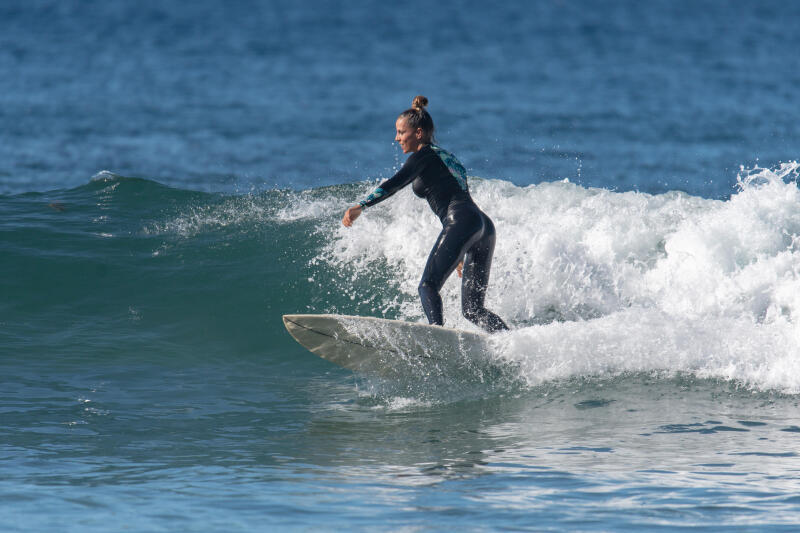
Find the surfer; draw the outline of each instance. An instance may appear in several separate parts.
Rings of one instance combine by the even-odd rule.
[[[412,107],[401,113],[396,122],[396,140],[404,153],[411,153],[403,167],[392,177],[385,181],[365,199],[345,212],[342,223],[349,228],[365,209],[385,200],[410,183],[415,194],[427,200],[430,207],[442,222],[443,228],[429,256],[419,287],[419,293],[424,311],[430,324],[444,325],[442,302],[439,291],[454,269],[458,268],[462,279],[462,311],[466,318],[489,332],[494,332],[509,329],[504,321],[484,306],[495,240],[495,228],[489,217],[479,209],[472,199],[468,189],[466,170],[454,155],[435,144],[433,120],[425,108],[429,102],[423,95],[413,99]]]

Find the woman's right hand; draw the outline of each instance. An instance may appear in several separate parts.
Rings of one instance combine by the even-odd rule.
[[[342,222],[345,227],[349,227],[352,226],[353,222],[359,217],[363,210],[363,207],[359,204],[348,209],[345,213],[343,217]]]

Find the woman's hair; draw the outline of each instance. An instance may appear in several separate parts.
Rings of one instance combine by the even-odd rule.
[[[419,95],[413,98],[412,107],[401,113],[398,118],[404,118],[411,129],[415,130],[418,128],[422,129],[424,137],[423,138],[424,142],[430,143],[435,141],[434,134],[434,124],[430,115],[425,108],[428,104],[428,100],[425,96]]]

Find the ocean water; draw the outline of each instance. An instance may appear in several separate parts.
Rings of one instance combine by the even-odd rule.
[[[800,125],[796,109],[800,84],[800,6],[790,2],[589,1],[416,3],[342,2],[0,2],[0,531],[270,531],[275,530],[796,531],[800,520]],[[440,144],[457,154],[469,171],[474,199],[495,221],[498,237],[487,304],[514,328],[490,339],[487,356],[513,370],[484,381],[455,377],[443,383],[418,373],[387,381],[351,373],[310,354],[288,336],[280,319],[284,313],[344,313],[423,321],[415,287],[439,227],[428,206],[407,190],[365,213],[351,229],[339,224],[343,212],[401,166],[405,158],[393,141],[395,119],[417,93],[428,96]],[[474,329],[461,315],[456,277],[442,289],[447,326]]]

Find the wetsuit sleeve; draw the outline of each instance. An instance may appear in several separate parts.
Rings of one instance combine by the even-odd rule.
[[[411,155],[400,170],[392,177],[386,180],[365,199],[359,203],[364,208],[372,206],[388,198],[401,189],[413,181],[419,174],[419,158],[418,152]]]

